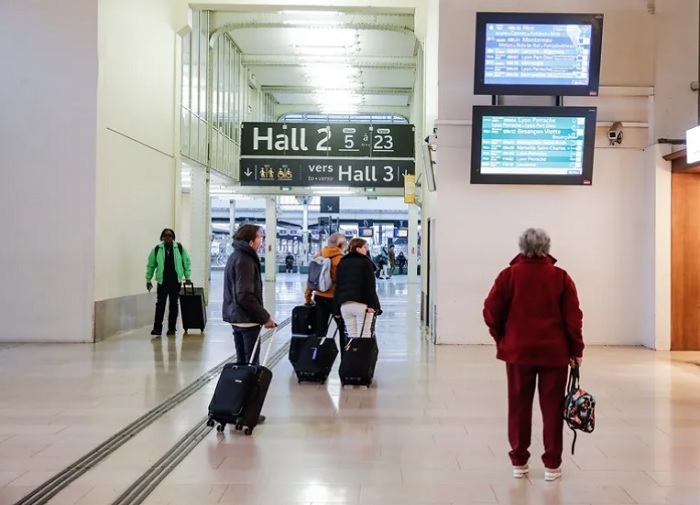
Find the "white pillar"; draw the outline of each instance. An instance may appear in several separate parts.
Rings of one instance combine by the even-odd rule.
[[[308,255],[309,251],[310,237],[308,224],[309,216],[309,208],[308,199],[305,198],[303,206],[302,225],[302,244],[303,244],[301,254],[302,257],[300,266],[309,264],[309,257]]]
[[[230,229],[230,236],[232,239],[236,229],[235,222],[235,200],[230,200],[229,216],[230,222],[229,231]]]
[[[265,281],[275,282],[276,278],[276,272],[277,268],[276,261],[276,251],[277,247],[276,240],[276,234],[277,228],[276,224],[277,214],[277,202],[276,197],[266,197],[266,204],[265,244]]]
[[[408,208],[408,231],[408,283],[417,283],[418,281],[417,267],[418,259],[418,232],[419,210],[417,205],[411,204]]]
[[[210,206],[208,176],[203,168],[197,166],[192,168],[190,199],[190,237],[191,243],[187,244],[191,259],[192,279],[197,286],[208,287],[208,273],[210,244],[209,237],[209,210]]]

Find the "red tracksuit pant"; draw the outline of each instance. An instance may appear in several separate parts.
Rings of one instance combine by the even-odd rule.
[[[529,449],[531,441],[533,398],[537,387],[543,422],[543,439],[545,451],[542,459],[546,468],[558,469],[562,463],[563,441],[563,414],[565,394],[568,376],[568,366],[552,367],[516,365],[506,363],[508,386],[508,433],[511,450],[509,455],[514,466],[526,465],[530,457]]]

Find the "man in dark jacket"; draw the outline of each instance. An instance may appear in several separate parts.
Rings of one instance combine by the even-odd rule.
[[[235,233],[233,243],[233,252],[228,259],[225,269],[222,314],[224,321],[232,325],[238,363],[259,363],[260,345],[253,356],[253,350],[261,330],[261,326],[268,328],[275,328],[275,323],[263,305],[263,293],[260,260],[257,253],[262,241],[262,234],[259,226],[246,224],[241,226]]]

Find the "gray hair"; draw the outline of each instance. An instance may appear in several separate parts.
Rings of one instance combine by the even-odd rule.
[[[519,247],[522,254],[528,258],[537,257],[543,257],[549,255],[551,244],[550,236],[542,229],[529,228],[519,237]]]
[[[344,234],[339,232],[338,233],[334,233],[330,235],[326,243],[330,246],[340,246],[346,242],[346,238]]]

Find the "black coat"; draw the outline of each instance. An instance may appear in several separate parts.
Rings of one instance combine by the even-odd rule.
[[[335,291],[334,301],[336,313],[340,313],[340,307],[347,302],[356,302],[366,304],[369,308],[380,310],[380,304],[376,290],[376,283],[374,274],[375,266],[369,257],[360,253],[352,252],[342,258],[338,265],[336,274]]]
[[[270,319],[270,315],[263,306],[263,291],[261,273],[261,265],[259,257],[249,244],[243,241],[237,240],[233,242],[234,251],[228,259],[225,269],[222,313],[223,321],[230,323],[256,323],[262,325]]]

